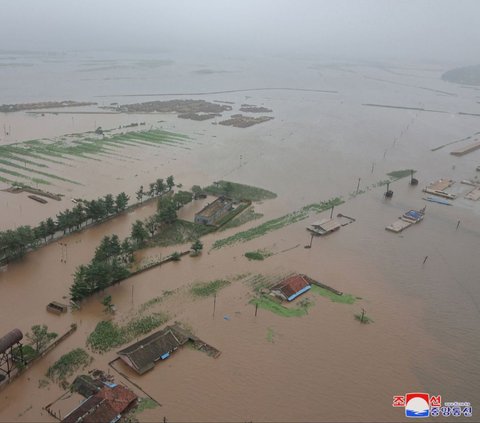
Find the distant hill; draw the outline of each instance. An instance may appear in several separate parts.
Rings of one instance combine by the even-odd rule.
[[[474,85],[480,85],[480,65],[472,65],[474,66],[469,66],[457,68],[450,70],[446,72],[442,75],[442,79],[447,81],[461,84]]]

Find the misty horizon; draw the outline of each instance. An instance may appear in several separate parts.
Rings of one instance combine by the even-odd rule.
[[[35,52],[108,51],[162,54],[166,57],[179,55],[232,57],[255,56],[321,57],[349,60],[372,60],[393,59],[400,60],[445,61],[460,64],[478,64],[477,46],[480,42],[480,31],[475,19],[480,13],[480,3],[473,1],[387,1],[371,0],[349,1],[288,1],[282,0],[244,1],[240,3],[215,0],[201,1],[160,1],[144,0],[137,2],[105,0],[101,2],[48,0],[40,2],[24,0],[8,0],[3,3],[4,16],[9,16],[0,29],[0,35],[5,42],[0,46],[0,51],[8,53],[12,51]]]

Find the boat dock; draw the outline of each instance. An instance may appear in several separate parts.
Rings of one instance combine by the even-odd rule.
[[[445,191],[447,189],[453,185],[454,181],[450,179],[440,179],[436,181],[431,183],[427,187],[423,189],[423,192],[441,197],[452,200],[456,198],[456,196]]]
[[[339,229],[342,225],[337,219],[333,218],[331,219],[327,218],[317,221],[313,222],[312,224],[307,227],[307,230],[317,235],[321,236],[335,231]]]
[[[397,233],[401,232],[405,229],[423,220],[425,211],[425,207],[424,209],[418,211],[414,210],[411,210],[407,212],[396,221],[390,225],[386,226],[386,230]]]
[[[480,186],[476,186],[476,187],[465,195],[465,198],[474,201],[478,201],[480,198]]]
[[[480,141],[478,141],[474,143],[466,146],[462,148],[455,150],[450,153],[452,155],[458,156],[462,156],[469,153],[474,151],[480,148]]]

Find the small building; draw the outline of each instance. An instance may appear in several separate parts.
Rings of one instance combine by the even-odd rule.
[[[113,387],[106,386],[96,393],[88,398],[75,409],[70,412],[60,423],[114,423],[120,420],[121,416],[131,408],[135,403],[138,397],[130,390],[120,385],[116,385]]]
[[[196,214],[194,219],[195,223],[200,224],[209,225],[213,225],[220,219],[228,213],[233,207],[233,203],[232,199],[222,196],[220,196],[214,201],[206,206]]]
[[[60,314],[65,313],[68,311],[68,306],[65,304],[60,303],[55,301],[51,301],[46,307],[47,311],[51,312],[52,313],[60,315]]]
[[[306,228],[311,232],[318,235],[324,235],[335,231],[340,229],[341,225],[339,221],[335,219],[329,219],[327,218],[314,222]]]
[[[282,281],[271,288],[271,293],[286,301],[291,301],[299,296],[304,293],[311,289],[311,285],[304,275],[293,275]]]

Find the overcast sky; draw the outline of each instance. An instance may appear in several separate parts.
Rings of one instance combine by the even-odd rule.
[[[480,0],[1,0],[0,5],[3,18],[0,28],[0,50],[18,50],[139,49],[178,52],[199,51],[216,51],[227,55],[244,54],[250,50],[253,54],[283,53],[310,54],[351,58],[383,59],[387,58],[457,61],[463,63],[479,63],[480,39]]]

